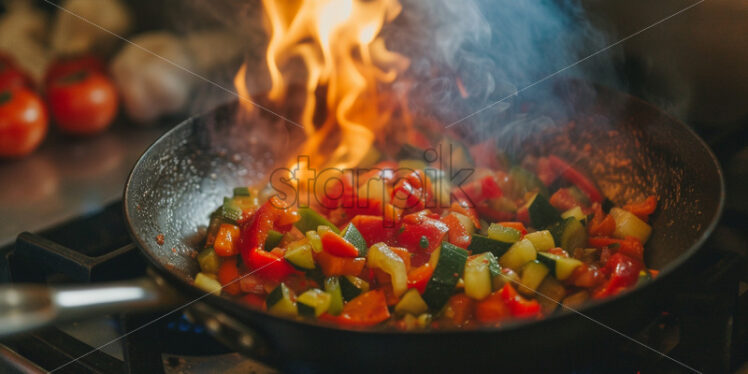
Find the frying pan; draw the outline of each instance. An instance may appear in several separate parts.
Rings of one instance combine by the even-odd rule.
[[[227,105],[202,116],[188,119],[157,140],[143,155],[132,170],[124,194],[124,211],[130,234],[152,266],[150,277],[125,285],[142,293],[120,298],[112,295],[102,302],[83,297],[68,305],[60,305],[59,292],[88,292],[84,289],[17,288],[0,290],[5,309],[0,318],[1,333],[12,333],[90,311],[105,312],[124,308],[187,305],[185,313],[233,349],[287,371],[464,371],[468,369],[548,369],[562,367],[564,358],[582,356],[587,348],[621,332],[627,333],[649,321],[687,270],[686,263],[695,255],[716,224],[723,206],[724,188],[720,167],[708,147],[685,125],[644,102],[613,90],[574,81],[554,87],[556,96],[564,98],[563,106],[549,114],[562,124],[569,118],[577,119],[573,127],[551,127],[518,135],[503,132],[500,138],[523,144],[518,153],[557,153],[591,173],[607,197],[619,204],[632,198],[655,194],[659,197],[658,210],[651,218],[654,234],[645,247],[647,266],[661,271],[656,280],[612,298],[590,303],[575,312],[558,313],[539,321],[519,321],[501,327],[407,333],[381,329],[352,330],[277,317],[204,292],[191,285],[192,276],[199,270],[192,250],[200,248],[199,227],[204,227],[210,213],[233,188],[267,173],[268,166],[288,156],[274,153],[273,139],[258,140],[235,135],[237,104]],[[87,309],[86,299],[97,306]]]

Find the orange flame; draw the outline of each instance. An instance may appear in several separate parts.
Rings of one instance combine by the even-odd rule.
[[[315,166],[346,168],[356,166],[366,155],[383,126],[389,121],[396,107],[392,98],[382,93],[381,85],[392,82],[408,67],[409,59],[389,50],[379,34],[384,24],[393,20],[403,10],[398,0],[262,0],[270,34],[266,57],[266,63],[272,85],[267,97],[277,107],[287,102],[291,79],[299,76],[287,72],[291,63],[302,61],[306,74],[304,82],[305,100],[298,120],[308,137],[298,153],[313,156]],[[247,94],[245,75],[246,67],[242,66],[235,79],[238,93]],[[249,103],[242,104],[249,108]]]

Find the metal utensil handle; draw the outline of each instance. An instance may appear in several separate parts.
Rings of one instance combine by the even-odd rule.
[[[156,279],[145,277],[133,280],[95,285],[70,286],[24,285],[4,286],[0,287],[0,337],[31,330],[53,323],[62,322],[80,318],[119,312],[124,310],[129,311],[173,305],[180,300],[177,292]]]

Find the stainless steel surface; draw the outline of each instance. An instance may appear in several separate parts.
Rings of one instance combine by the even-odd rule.
[[[176,292],[170,288],[159,278],[146,277],[129,281],[96,284],[98,285],[72,286],[20,285],[0,287],[0,337],[34,329],[53,323],[118,312],[124,310],[132,311],[142,309],[175,305],[179,299]]]
[[[100,208],[111,202],[121,198],[126,178],[134,163],[140,155],[166,128],[162,127],[140,128],[120,121],[105,133],[87,138],[75,138],[56,133],[52,130],[42,147],[29,157],[18,160],[0,160],[0,246],[8,244],[22,231],[37,231]]]

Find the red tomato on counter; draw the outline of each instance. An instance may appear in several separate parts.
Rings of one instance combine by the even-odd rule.
[[[58,79],[82,70],[104,73],[105,71],[104,63],[95,56],[88,55],[79,57],[55,60],[48,69],[45,75],[44,80],[45,85],[49,86],[51,82],[55,81]]]
[[[19,157],[27,155],[37,148],[42,141],[47,131],[48,122],[46,110],[40,98],[28,89],[22,88],[12,90],[0,91],[0,157]]]
[[[27,74],[19,67],[11,57],[0,53],[0,91],[15,89],[26,87],[31,87],[32,85],[31,81]]]
[[[103,73],[91,70],[81,69],[56,78],[50,82],[47,87],[48,99],[52,115],[59,128],[65,132],[82,135],[92,134],[102,131],[110,125],[117,113],[118,107],[118,94],[114,85]]]

